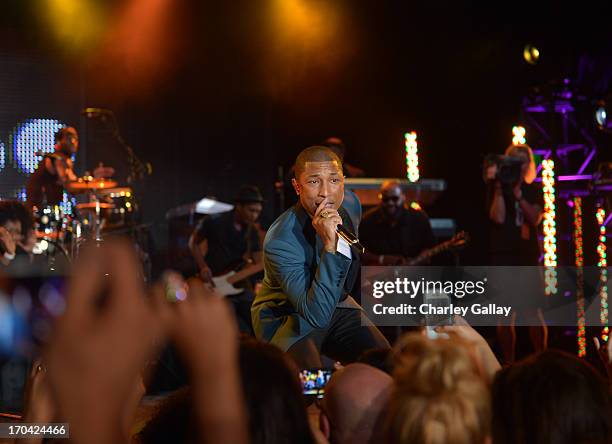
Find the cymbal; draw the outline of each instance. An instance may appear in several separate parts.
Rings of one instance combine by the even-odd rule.
[[[96,208],[99,208],[100,210],[116,208],[114,207],[116,206],[112,203],[96,202],[89,202],[85,203],[80,203],[76,205],[76,209],[83,211],[96,211]]]
[[[80,178],[76,181],[69,182],[67,187],[71,192],[75,193],[86,192],[92,190],[102,190],[117,187],[117,182],[111,179],[97,178],[85,177],[87,178]]]
[[[108,188],[102,189],[98,192],[98,194],[103,195],[113,195],[110,197],[115,197],[124,196],[129,197],[133,194],[133,190],[129,187],[116,187],[112,188]]]

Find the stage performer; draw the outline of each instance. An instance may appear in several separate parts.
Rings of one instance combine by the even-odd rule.
[[[34,172],[29,178],[26,186],[27,194],[27,202],[30,207],[58,206],[62,201],[64,191],[71,192],[71,183],[77,180],[74,168],[72,157],[77,154],[79,146],[79,137],[76,129],[70,125],[59,129],[54,136],[54,152],[45,154]],[[114,173],[113,168],[101,164],[93,171],[93,178],[111,177]]]
[[[367,317],[355,300],[348,294],[355,280],[359,266],[359,254],[335,233],[339,223],[356,234],[361,216],[361,206],[355,195],[345,191],[342,164],[338,156],[328,147],[315,146],[304,149],[298,156],[295,163],[295,178],[291,181],[299,200],[297,204],[283,213],[270,227],[264,240],[264,277],[262,289],[257,295],[252,307],[253,325],[257,337],[278,346],[292,356],[301,368],[322,367],[321,354],[344,363],[353,362],[365,349],[390,347],[387,340]]]

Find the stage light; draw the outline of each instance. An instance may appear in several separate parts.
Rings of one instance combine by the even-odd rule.
[[[41,158],[37,153],[46,153],[54,151],[54,135],[58,130],[66,125],[58,120],[50,119],[28,119],[23,123],[18,125],[12,132],[11,137],[13,147],[12,154],[12,165],[25,173],[30,174],[34,172]]]
[[[102,7],[104,3],[93,0],[43,0],[38,10],[41,19],[46,23],[62,50],[76,54],[89,50],[97,44],[107,28],[105,11]]]
[[[535,46],[531,44],[528,44],[524,47],[523,52],[523,57],[526,62],[531,65],[535,65],[538,61],[540,56],[540,52]]]
[[[525,128],[521,126],[514,126],[512,129],[513,138],[512,139],[512,144],[515,145],[522,145],[526,144],[526,137],[525,139],[526,132]]]
[[[405,140],[406,162],[407,173],[407,177],[410,182],[415,182],[419,180],[419,161],[418,156],[417,135],[415,131],[404,134]]]
[[[557,294],[557,273],[556,268],[557,264],[556,227],[555,187],[554,164],[554,160],[547,159],[542,162],[542,182],[544,198],[544,218],[543,222],[544,244],[544,266],[546,267],[545,274],[545,295]]]
[[[577,320],[577,333],[578,355],[580,357],[586,356],[586,329],[584,291],[584,278],[583,267],[584,263],[583,244],[583,229],[582,206],[582,197],[574,197],[572,202],[574,211],[573,213],[574,229],[574,252],[576,271],[576,298]]]
[[[598,206],[596,213],[596,218],[599,229],[599,234],[597,247],[598,261],[598,266],[600,270],[599,295],[600,301],[600,322],[603,328],[602,327],[601,339],[604,341],[608,341],[609,337],[609,316],[608,293],[607,257],[607,251],[606,243],[607,237],[605,220],[606,222],[606,211],[602,206]]]
[[[96,55],[100,68],[93,77],[93,82],[98,82],[107,95],[113,95],[120,91],[124,95],[128,93],[134,95],[147,94],[154,90],[175,65],[174,51],[178,49],[177,43],[181,40],[183,31],[177,20],[183,3],[170,0],[130,0],[124,1],[113,17],[112,25],[107,27],[104,40]]]
[[[70,196],[65,192],[64,191],[62,201],[60,202],[59,207],[63,214],[72,214],[72,208],[74,207],[75,203],[75,198]]]
[[[335,7],[325,2],[315,2],[304,0],[274,0],[273,4],[274,29],[278,37],[287,42],[291,41],[305,47],[322,49],[322,44],[331,43],[331,39],[339,26],[339,14]]]
[[[3,143],[1,141],[0,144],[0,170],[4,169],[5,165],[5,147]]]
[[[608,128],[609,125],[612,126],[608,119],[608,114],[605,102],[599,101],[595,110],[595,119],[597,126],[601,129]]]
[[[13,197],[18,200],[21,201],[25,202],[27,198],[26,188],[24,187],[19,187],[15,192]]]

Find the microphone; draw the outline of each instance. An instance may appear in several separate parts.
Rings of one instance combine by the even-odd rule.
[[[82,110],[81,114],[89,118],[103,116],[112,114],[112,111],[108,110],[109,109],[101,108],[88,107],[83,110]]]
[[[365,249],[360,242],[357,236],[341,224],[336,226],[336,233],[348,243],[349,245],[355,247],[362,255],[365,251]]]
[[[56,152],[47,152],[40,150],[41,151],[36,151],[34,152],[34,156],[41,157],[48,157],[59,160],[60,160],[64,158]]]

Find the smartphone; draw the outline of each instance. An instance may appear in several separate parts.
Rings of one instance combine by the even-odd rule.
[[[451,325],[453,324],[453,317],[450,308],[451,303],[450,296],[443,292],[426,292],[424,296],[423,302],[429,306],[425,316],[426,336],[431,339],[448,338],[448,335],[444,333],[439,333],[435,331],[435,328],[440,326]]]
[[[316,368],[314,369],[310,369],[302,370],[299,375],[302,383],[303,393],[306,396],[313,396],[319,398],[323,398],[325,391],[325,387],[331,377],[333,370],[324,368]]]

